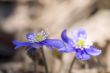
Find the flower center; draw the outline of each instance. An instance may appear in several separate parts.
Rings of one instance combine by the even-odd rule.
[[[35,36],[36,42],[40,42],[48,38],[48,33],[46,33],[46,32],[42,30],[42,31],[35,35],[37,36]]]
[[[43,36],[41,35],[37,35],[36,38],[37,42],[39,42],[43,40]]]
[[[37,33],[37,34],[32,32],[27,34],[26,33],[26,37],[28,41],[33,43],[36,42],[40,42],[46,40],[48,38],[48,34],[44,31],[42,30],[41,32]]]
[[[76,47],[83,48],[85,44],[85,41],[81,39],[79,40],[78,40],[76,44],[78,46]]]

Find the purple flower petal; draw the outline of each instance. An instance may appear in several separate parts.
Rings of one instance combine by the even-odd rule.
[[[27,34],[26,33],[26,38],[27,38],[29,42],[36,42],[36,37],[35,39],[36,34],[32,32]]]
[[[90,55],[89,55],[85,52],[83,51],[85,50],[78,50],[80,51],[76,52],[76,58],[83,60],[89,60],[90,59]]]
[[[93,56],[97,56],[101,54],[102,51],[92,46],[90,48],[86,48],[85,51],[89,54]]]
[[[66,33],[67,33],[67,32],[66,28],[62,33],[61,36],[62,40],[67,43],[73,45],[74,44],[72,40],[68,37]]]
[[[73,37],[74,35],[73,39],[74,37],[77,41],[79,38],[86,39],[87,39],[87,35],[85,30],[81,28],[79,29],[78,29],[74,31],[73,32]]]
[[[39,48],[43,47],[43,44],[39,42],[39,43],[36,42],[32,44],[31,47],[39,49]]]
[[[74,52],[75,50],[71,45],[67,44],[65,44],[65,46],[61,48],[58,49],[59,52],[63,53],[63,52],[67,53],[70,52]]]
[[[64,47],[64,42],[60,40],[56,39],[48,39],[44,40],[43,42],[40,42],[48,47],[53,49],[54,48],[60,48]]]
[[[32,43],[28,42],[21,42],[15,40],[14,39],[13,44],[17,46],[14,48],[18,48],[24,46],[31,46]]]

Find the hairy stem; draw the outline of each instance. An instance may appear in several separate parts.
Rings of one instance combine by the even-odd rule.
[[[45,73],[48,73],[48,68],[47,64],[46,59],[43,48],[41,48],[41,51],[44,63],[45,67]]]
[[[34,73],[38,73],[37,67],[38,61],[36,57],[37,56],[37,52],[35,48],[35,52],[33,58],[34,62],[33,60],[34,64]]]
[[[76,57],[74,57],[70,66],[69,71],[68,73],[71,73],[72,67],[73,69],[73,64],[75,63]]]
[[[34,61],[34,73],[38,73],[37,68],[37,61]]]

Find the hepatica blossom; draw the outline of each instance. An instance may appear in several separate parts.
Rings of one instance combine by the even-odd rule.
[[[26,33],[26,37],[27,41],[25,42],[20,42],[16,40],[13,41],[13,42],[16,47],[14,48],[18,48],[24,46],[29,47],[29,49],[34,48],[42,48],[40,47],[46,46],[52,49],[55,48],[60,48],[64,46],[64,45],[63,41],[56,39],[48,39],[48,34],[44,31],[42,31],[38,33],[37,34],[32,32],[27,34]]]
[[[93,46],[93,41],[92,43],[89,39],[88,41],[87,35],[85,30],[81,28],[82,29],[75,30],[72,35],[73,35],[73,38],[68,37],[66,33],[66,30],[63,31],[61,36],[63,41],[65,42],[65,48],[61,48],[57,50],[60,52],[75,52],[75,53],[76,58],[83,60],[87,60],[91,58],[91,56],[97,56],[101,54],[101,50],[98,49]]]

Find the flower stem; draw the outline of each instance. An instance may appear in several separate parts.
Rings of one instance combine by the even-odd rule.
[[[34,67],[34,73],[38,73],[37,67],[38,61],[36,57],[37,56],[37,52],[35,48],[35,52],[33,57]]]
[[[35,73],[39,72],[37,70],[37,61],[34,61],[34,73]]]
[[[48,73],[48,68],[47,64],[46,59],[43,48],[41,48],[41,51],[44,62],[45,68],[45,73]]]
[[[71,73],[72,67],[73,69],[73,64],[75,63],[76,57],[74,57],[70,66],[68,73]]]

